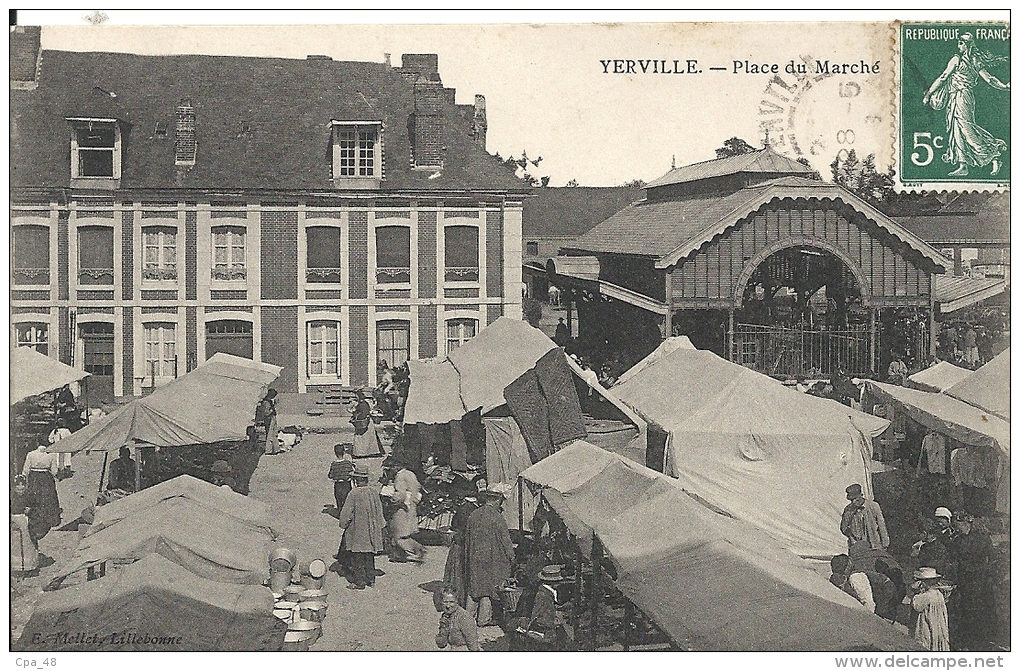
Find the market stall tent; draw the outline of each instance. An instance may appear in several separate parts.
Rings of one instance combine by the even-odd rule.
[[[265,529],[225,514],[218,514],[213,510],[187,498],[173,498],[136,511],[121,520],[83,538],[70,558],[59,567],[51,584],[55,587],[72,575],[104,563],[109,565],[133,563],[153,554],[159,554],[197,575],[210,580],[239,584],[262,585],[267,572],[266,562],[274,537]]]
[[[1008,348],[1000,354],[982,366],[964,380],[944,390],[948,395],[984,410],[1007,421],[1010,421],[1010,349]]]
[[[160,651],[273,651],[281,648],[287,625],[273,615],[273,599],[269,590],[263,586],[217,582],[196,575],[163,556],[153,554],[97,580],[42,594],[32,615],[14,649],[20,651]]]
[[[120,521],[174,499],[187,499],[208,509],[207,518],[215,519],[222,515],[227,515],[267,531],[275,536],[270,524],[268,507],[263,503],[225,488],[216,486],[189,475],[182,475],[98,507],[89,534],[93,534]]]
[[[18,347],[12,351],[10,375],[11,391],[10,402],[11,406],[29,397],[59,389],[64,386],[83,379],[90,375],[86,372],[66,365],[57,360],[42,354],[30,347]]]
[[[806,566],[805,562],[779,545],[767,534],[750,524],[716,513],[683,491],[674,480],[634,462],[578,440],[522,473],[523,480],[541,493],[575,536],[589,546],[597,537],[617,572],[617,588],[678,645],[694,651],[758,651],[913,650],[917,644]]]
[[[506,405],[505,389],[531,370],[541,359],[558,346],[539,330],[522,321],[501,317],[442,361],[422,361],[412,360],[408,362],[411,384],[405,406],[404,424],[443,424],[461,419],[470,411],[480,409],[485,415]],[[617,397],[614,391],[601,386],[593,372],[584,370],[564,353],[563,358],[574,376],[586,390],[612,408],[611,413],[631,428],[619,450],[642,461],[647,441],[645,421]]]
[[[948,437],[966,446],[994,450],[1000,463],[994,489],[996,511],[1006,513],[1010,512],[1010,422],[992,414],[981,408],[964,402],[945,393],[931,393],[868,380],[864,391],[879,402],[896,404],[909,418],[928,429]]]
[[[255,409],[283,368],[222,353],[218,353],[194,370],[156,390],[151,394],[133,401],[117,411],[60,441],[59,451],[76,453],[82,451],[117,451],[121,446],[135,444],[163,447],[182,446],[246,440],[248,427],[252,425]]]
[[[653,351],[618,377],[617,384],[622,384],[627,381],[646,368],[654,364],[670,353],[678,349],[696,349],[687,336],[673,336],[666,339]]]
[[[783,546],[801,556],[828,557],[846,551],[846,541],[838,529],[842,511],[846,503],[845,488],[854,483],[861,484],[867,496],[871,496],[871,439],[887,428],[889,422],[831,401],[788,389],[774,379],[725,360],[709,351],[677,348],[612,390],[644,419],[667,432],[663,471],[687,490],[729,514],[767,531]]]
[[[931,366],[908,377],[908,379],[915,387],[924,391],[938,392],[943,391],[969,377],[974,372],[968,369],[956,366],[946,361],[939,361]]]

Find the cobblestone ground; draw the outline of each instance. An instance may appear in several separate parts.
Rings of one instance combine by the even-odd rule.
[[[378,577],[375,587],[360,591],[346,589],[347,581],[331,571],[325,580],[329,606],[322,635],[312,649],[322,651],[413,651],[436,650],[434,639],[439,617],[433,605],[431,587],[441,581],[447,553],[446,547],[430,547],[424,565],[389,562],[384,555],[376,557],[376,568],[386,574]],[[350,440],[351,435],[332,434],[308,434],[291,452],[263,456],[251,482],[251,496],[271,506],[274,527],[280,534],[279,545],[293,550],[300,560],[320,558],[331,565],[340,537],[338,522],[324,511],[326,505],[333,507],[332,482],[325,477],[333,457],[332,446],[343,439]],[[380,475],[380,457],[358,460],[367,466],[374,480]]]

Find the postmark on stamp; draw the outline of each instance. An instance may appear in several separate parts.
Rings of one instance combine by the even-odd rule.
[[[900,185],[905,188],[993,189],[1008,188],[1010,181],[1010,28],[1008,23],[902,23],[899,32],[900,53],[898,80],[899,110],[897,168]]]

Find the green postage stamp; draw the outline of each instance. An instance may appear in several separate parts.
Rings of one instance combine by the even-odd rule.
[[[969,189],[1008,188],[1010,181],[1010,28],[1008,23],[902,23],[899,28],[900,47],[898,165],[900,182],[904,188],[932,188]]]

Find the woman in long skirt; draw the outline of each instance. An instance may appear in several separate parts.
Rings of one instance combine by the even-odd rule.
[[[27,503],[27,484],[24,476],[19,475],[15,480],[10,502],[11,528],[11,572],[26,573],[33,571],[38,568],[38,552],[36,544],[30,533]]]
[[[61,511],[55,485],[55,477],[58,472],[58,459],[56,454],[46,452],[46,446],[40,445],[36,450],[29,452],[26,458],[22,474],[27,479],[26,503],[29,510],[29,530],[36,543],[48,533],[50,529],[61,524]]]
[[[378,456],[381,452],[380,445],[377,434],[376,428],[371,418],[372,407],[368,400],[368,394],[362,390],[358,392],[359,401],[350,420],[354,428],[354,445],[352,453],[352,457],[361,457]]]

